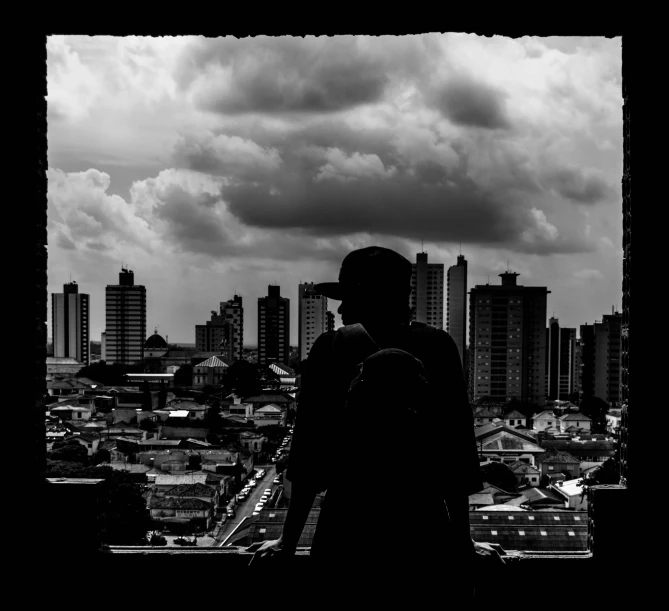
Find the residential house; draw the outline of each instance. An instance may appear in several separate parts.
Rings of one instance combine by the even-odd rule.
[[[554,473],[563,473],[571,478],[576,478],[579,474],[580,460],[565,452],[552,449],[548,449],[541,455],[537,458],[539,469],[540,467],[542,477]]]
[[[54,378],[58,376],[73,376],[79,372],[85,365],[85,364],[72,357],[46,357],[46,362],[47,374],[51,374]]]
[[[61,420],[67,420],[77,422],[87,421],[91,419],[93,412],[91,408],[83,406],[71,405],[64,406],[52,407],[49,410],[50,414],[58,416]]]
[[[495,503],[494,499],[492,494],[488,493],[484,494],[480,493],[476,493],[469,496],[469,507],[470,511],[486,506],[494,505]]]
[[[219,491],[209,486],[199,483],[194,484],[180,484],[168,490],[163,495],[167,497],[190,498],[195,498],[212,504],[215,509],[219,504]]]
[[[578,511],[587,511],[588,507],[587,497],[584,493],[583,487],[581,483],[582,479],[573,479],[571,480],[567,480],[550,485],[549,488],[565,499],[566,505],[569,508]]]
[[[508,465],[511,470],[517,478],[519,484],[525,483],[534,486],[539,486],[541,473],[540,469],[535,466],[522,461],[518,461]]]
[[[556,508],[561,509],[566,507],[566,504],[563,498],[551,490],[542,488],[529,486],[520,491],[522,495],[527,498],[527,505],[533,509],[542,508]]]
[[[579,413],[569,412],[558,418],[560,428],[561,432],[567,432],[569,428],[574,432],[589,432],[591,427],[591,419],[583,414]],[[571,429],[571,427],[575,427],[575,429]]]
[[[283,407],[283,409],[275,404],[269,404],[255,410],[252,417],[254,424],[259,427],[265,426],[276,425],[285,426],[287,421],[287,409]]]
[[[552,410],[545,410],[532,416],[532,428],[538,431],[545,431],[550,428],[559,431],[559,424],[557,416],[553,412]]]
[[[580,460],[579,469],[579,473],[582,473],[589,469],[600,465],[608,459],[614,456],[616,451],[616,442],[611,439],[607,439],[600,435],[582,435],[568,438],[552,438],[548,437],[540,441],[540,445],[547,450],[550,449],[565,452]]]
[[[486,408],[487,409],[482,409],[475,413],[474,417],[475,425],[480,426],[488,423],[492,423],[494,419],[498,417],[497,413],[493,411]]]
[[[252,418],[254,413],[253,406],[251,403],[243,403],[238,403],[229,405],[224,408],[226,413],[230,415],[237,415],[247,419]]]
[[[220,356],[213,356],[199,363],[193,367],[193,388],[201,388],[207,385],[217,386],[223,384],[225,380],[226,374],[229,364],[226,357]]]
[[[527,417],[523,414],[516,410],[512,411],[504,416],[504,423],[508,426],[515,427],[520,426],[527,427]]]
[[[239,442],[250,452],[254,452],[258,453],[263,451],[263,443],[267,441],[266,437],[259,433],[248,431],[242,431],[239,435]]]
[[[285,393],[261,393],[263,394],[245,398],[244,402],[253,404],[254,413],[259,409],[267,405],[273,404],[279,407],[290,410],[295,408],[295,398]]]
[[[97,452],[101,439],[97,434],[85,433],[81,433],[69,438],[75,440],[88,450],[88,456],[91,456]]]
[[[213,504],[199,499],[193,498],[151,496],[149,502],[149,506],[151,517],[155,519],[176,518],[198,519],[202,520],[206,529],[210,529],[213,519],[214,513]]]
[[[621,409],[610,409],[606,416],[606,421],[607,431],[612,434],[617,432],[621,424]]]

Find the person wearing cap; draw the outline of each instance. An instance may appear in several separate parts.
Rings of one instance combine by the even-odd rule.
[[[498,555],[496,546],[474,543],[470,535],[468,497],[482,489],[473,419],[457,347],[448,333],[425,325],[412,329],[409,302],[413,266],[405,257],[387,248],[373,246],[350,252],[343,260],[338,282],[316,284],[315,291],[331,299],[342,301],[338,310],[344,325],[362,324],[379,349],[396,348],[409,352],[423,363],[433,396],[430,404],[435,432],[426,431],[426,442],[439,445],[443,463],[423,466],[438,473],[433,487],[443,492],[440,503],[421,502],[429,496],[425,490],[411,490],[411,482],[394,482],[391,488],[404,487],[408,498],[404,505],[416,508],[415,517],[409,522],[400,512],[398,497],[379,506],[378,514],[339,493],[335,499],[326,492],[310,552],[320,583],[361,573],[366,577],[378,567],[394,583],[391,575],[412,569],[412,574],[426,584],[428,574],[454,577],[450,592],[455,592],[457,584],[466,598],[470,593],[470,567],[475,555]],[[337,332],[322,333],[312,347],[303,372],[296,422],[286,476],[292,484],[290,504],[280,539],[250,546],[247,551],[255,552],[250,566],[262,559],[293,556],[316,495],[327,490],[346,462],[383,468],[383,458],[377,466],[363,456],[367,448],[360,448],[359,456],[338,457],[339,431],[356,423],[337,422],[333,414],[342,414],[350,378],[343,374],[335,352]],[[382,537],[370,535],[372,549],[364,548],[366,521],[384,530]],[[352,547],[359,539],[356,529],[363,533],[362,544]],[[391,482],[393,458],[387,473]],[[414,458],[419,469],[419,454]],[[370,477],[369,486],[375,485]]]

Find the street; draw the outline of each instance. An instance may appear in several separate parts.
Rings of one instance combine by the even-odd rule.
[[[245,517],[251,517],[254,510],[255,506],[263,495],[265,489],[269,488],[274,492],[278,486],[272,483],[276,475],[275,465],[258,465],[254,467],[256,471],[261,468],[266,470],[263,477],[252,490],[248,498],[240,504],[235,505],[236,514],[235,518],[229,519],[221,526],[215,536],[215,541],[211,544],[221,546],[223,541],[229,536]]]

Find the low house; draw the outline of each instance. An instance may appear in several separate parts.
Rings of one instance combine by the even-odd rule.
[[[534,509],[542,507],[546,508],[550,507],[555,508],[566,508],[565,499],[549,489],[529,487],[521,491],[522,496],[527,497],[527,505]]]
[[[46,362],[47,374],[53,374],[54,377],[61,375],[73,376],[79,372],[85,365],[85,364],[71,357],[46,357]]]
[[[219,503],[219,491],[209,486],[199,483],[194,484],[180,484],[168,490],[164,493],[164,497],[189,498],[195,498],[204,501],[208,503],[212,503],[214,507],[217,507]]]
[[[496,504],[492,494],[488,493],[477,493],[475,494],[469,495],[469,507],[470,511],[478,509],[479,507],[490,506]]]
[[[615,455],[616,447],[616,441],[604,438],[600,435],[582,434],[577,436],[566,438],[545,438],[539,444],[547,450],[549,449],[568,453],[580,461],[579,472],[582,473],[592,467],[598,466]]]
[[[185,518],[190,520],[197,519],[201,520],[206,529],[210,528],[213,520],[214,510],[212,503],[193,498],[169,497],[151,496],[149,502],[149,506],[151,517],[155,519],[168,518]]]
[[[201,388],[208,385],[217,386],[223,384],[225,380],[226,374],[229,364],[225,358],[224,356],[213,356],[199,363],[193,367],[193,388]]]
[[[538,431],[544,431],[547,429],[551,428],[559,431],[559,422],[557,417],[552,410],[546,410],[532,416],[532,428]]]
[[[89,456],[91,456],[97,452],[100,442],[100,438],[97,434],[85,433],[81,433],[70,438],[73,439],[80,443],[82,446],[86,448]]]
[[[588,507],[588,503],[586,495],[584,493],[584,489],[581,483],[582,479],[572,479],[550,485],[549,488],[556,493],[564,498],[568,508],[578,511],[587,511]]]
[[[254,413],[259,409],[267,405],[274,404],[285,409],[294,409],[296,402],[294,398],[285,393],[262,393],[262,394],[246,398],[244,402],[253,404]]]
[[[567,475],[571,478],[576,478],[579,474],[580,460],[567,453],[552,449],[548,449],[543,454],[538,457],[538,465],[541,471],[541,476],[547,476],[552,473],[563,473]]]
[[[224,409],[227,414],[240,416],[244,418],[252,418],[254,412],[252,403],[239,403],[234,403],[236,404],[227,405]]]
[[[510,470],[516,475],[519,484],[527,483],[533,486],[539,486],[541,473],[540,469],[533,465],[522,461],[518,461],[509,465]]]
[[[275,404],[268,404],[254,411],[252,419],[256,426],[263,426],[276,425],[285,426],[287,419],[287,409],[282,408]]]
[[[590,431],[591,425],[591,419],[583,414],[579,413],[569,412],[558,418],[560,430],[564,432],[574,426],[576,431]]]
[[[263,452],[263,443],[267,441],[266,437],[259,433],[248,431],[242,431],[239,435],[239,441],[249,452]]]
[[[475,425],[480,426],[488,423],[492,423],[494,419],[498,417],[497,413],[491,410],[486,408],[487,409],[482,409],[475,413],[474,417]]]
[[[607,431],[610,433],[615,433],[619,428],[621,424],[621,409],[610,409],[606,416],[606,421]]]
[[[504,416],[504,421],[506,425],[512,427],[521,426],[526,427],[527,423],[527,417],[523,414],[516,410],[512,411]]]
[[[50,414],[57,416],[63,420],[78,421],[87,421],[91,419],[93,412],[91,408],[83,406],[70,405],[66,406],[53,407],[49,409]]]

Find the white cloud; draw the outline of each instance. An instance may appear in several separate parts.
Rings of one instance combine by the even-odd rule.
[[[381,160],[377,155],[354,153],[349,156],[341,150],[335,148],[331,148],[326,151],[325,157],[327,161],[320,169],[315,179],[316,181],[331,179],[335,179],[343,181],[349,181],[364,178],[391,178],[396,172],[396,168],[392,167],[386,168]]]

